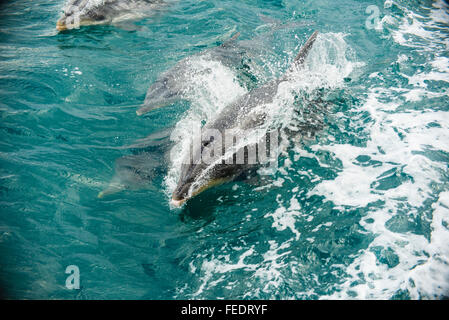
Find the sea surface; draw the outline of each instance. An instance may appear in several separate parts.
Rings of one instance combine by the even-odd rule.
[[[391,0],[383,1],[195,0],[172,1],[154,14],[120,24],[92,26],[57,33],[55,26],[65,2],[61,0],[13,0],[0,3],[0,282],[2,297],[20,299],[437,299],[449,297],[449,6],[445,1]],[[170,205],[170,198],[179,177],[181,153],[185,152],[192,124],[213,119],[230,102],[254,88],[285,73],[303,43],[316,29],[320,33],[302,69],[281,87],[269,109],[278,125],[288,127],[292,122],[316,125],[312,136],[292,140],[280,150],[277,169],[260,173],[252,180],[233,181],[205,191],[178,209]],[[149,86],[165,71],[189,56],[191,76],[189,80],[189,98],[141,116],[136,115]],[[143,182],[99,199],[97,195],[113,181],[117,159],[138,154],[146,150],[155,173]],[[218,46],[239,31],[235,44],[244,50],[243,58],[233,67],[200,53]],[[70,287],[70,271],[79,270],[80,288]],[[138,143],[149,136],[153,147],[146,149]],[[153,136],[165,136],[163,144]]]

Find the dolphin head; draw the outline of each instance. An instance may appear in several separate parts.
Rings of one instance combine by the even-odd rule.
[[[172,195],[171,203],[175,206],[179,207],[191,198],[212,187],[216,186],[231,180],[235,177],[237,172],[242,172],[236,165],[220,164],[207,165],[203,164],[193,164],[184,166],[177,186]]]
[[[174,103],[180,99],[182,94],[182,89],[178,83],[169,75],[164,75],[151,85],[146,94],[144,102],[141,108],[136,111],[137,115],[141,115],[146,113],[152,110],[170,105]]]
[[[57,22],[56,25],[56,30],[61,31],[76,28],[83,26],[106,23],[110,20],[109,14],[112,9],[105,6],[93,6],[89,1],[83,0],[70,0],[66,5],[63,10],[63,14]]]
[[[197,139],[198,143],[191,143],[192,156],[186,157],[182,166],[181,173],[177,186],[173,192],[171,202],[175,206],[180,206],[189,199],[212,187],[232,180],[250,167],[250,165],[236,161],[236,155],[240,150],[225,145],[223,137],[218,129],[214,131],[218,134],[208,135],[203,135],[201,139]]]

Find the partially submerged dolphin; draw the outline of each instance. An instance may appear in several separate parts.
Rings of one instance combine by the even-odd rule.
[[[235,40],[239,37],[240,33],[236,33],[228,40],[224,42],[219,46],[205,50],[199,53],[181,60],[174,66],[160,75],[155,82],[151,85],[147,91],[145,99],[143,104],[135,113],[140,116],[153,110],[159,108],[172,104],[180,100],[188,100],[193,85],[191,80],[193,76],[200,74],[213,72],[210,68],[206,66],[193,65],[192,62],[196,59],[202,58],[219,62],[225,66],[231,68],[236,68],[241,67],[243,76],[252,77],[247,71],[248,70],[241,66],[245,51],[235,45]]]
[[[190,147],[191,153],[184,159],[178,184],[172,195],[171,203],[175,206],[180,206],[190,198],[211,187],[224,182],[232,180],[253,166],[245,159],[244,163],[234,163],[228,159],[236,159],[238,151],[232,144],[226,145],[221,138],[217,139],[210,135],[205,137],[194,138]],[[291,67],[282,77],[271,81],[262,86],[255,89],[242,96],[221,111],[215,120],[210,122],[204,126],[203,130],[219,131],[219,137],[224,137],[227,130],[234,130],[238,132],[259,127],[266,122],[267,114],[259,112],[256,107],[273,102],[280,83],[288,80],[289,73],[302,66],[305,59],[317,37],[318,32],[315,31],[300,50]],[[208,162],[202,161],[196,161],[192,159],[201,159],[203,154],[220,153],[217,161]],[[240,145],[239,149],[250,147]],[[200,144],[193,143],[200,140]],[[245,153],[247,158],[249,154]]]
[[[123,149],[131,149],[134,153],[118,158],[115,162],[114,175],[108,186],[98,194],[98,198],[102,198],[126,190],[149,189],[154,178],[163,173],[165,166],[168,161],[169,138],[170,130],[164,130],[150,135],[143,139],[139,140],[132,145],[120,148]]]
[[[147,15],[153,10],[163,4],[164,0],[69,0],[66,4],[63,10],[63,14],[57,22],[56,27],[58,31],[76,28],[82,26],[103,24],[107,24],[129,19],[134,19],[138,17],[143,17]]]
[[[161,157],[157,154],[147,152],[143,152],[135,155],[128,155],[117,159],[115,163],[115,173],[107,188],[103,190],[98,194],[98,198],[100,198],[120,192],[124,190],[128,190],[145,189],[149,187],[151,182],[154,178],[160,169]]]

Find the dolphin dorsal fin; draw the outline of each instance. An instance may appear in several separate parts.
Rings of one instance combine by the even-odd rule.
[[[232,37],[221,44],[221,47],[226,47],[230,45],[240,36],[240,32],[235,33]]]
[[[287,74],[291,72],[293,69],[303,64],[309,52],[317,37],[319,31],[315,31],[309,38],[306,42],[302,47],[297,55],[293,61],[293,63],[284,76],[283,79],[286,80]]]
[[[302,64],[307,56],[307,55],[316,39],[317,35],[318,35],[318,31],[315,31],[309,38],[305,44],[302,47],[298,54],[295,58],[293,63],[294,65],[298,65]]]

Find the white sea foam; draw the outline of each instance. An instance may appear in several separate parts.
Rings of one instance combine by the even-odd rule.
[[[391,106],[380,102],[376,88],[372,89],[366,102],[362,108],[369,111],[375,122],[369,129],[371,138],[365,147],[343,145],[315,146],[315,150],[326,150],[330,152],[343,163],[343,169],[335,180],[322,181],[309,193],[322,195],[336,204],[348,206],[363,207],[378,200],[385,201],[384,207],[368,214],[364,220],[373,219],[372,223],[362,222],[362,226],[377,236],[367,249],[353,262],[347,271],[351,276],[343,286],[344,290],[334,294],[330,298],[350,298],[355,296],[349,292],[357,292],[357,298],[389,298],[399,290],[407,289],[412,298],[430,298],[443,293],[449,285],[448,278],[449,270],[444,261],[448,258],[447,243],[449,234],[437,219],[447,212],[444,205],[447,193],[441,194],[438,204],[433,204],[432,235],[429,242],[424,236],[409,233],[403,234],[390,231],[385,225],[388,220],[399,213],[404,204],[411,206],[411,213],[415,215],[423,214],[423,207],[434,192],[431,185],[440,181],[442,172],[447,171],[447,164],[437,161],[433,161],[423,155],[427,149],[449,152],[449,113],[445,111],[414,111],[390,113]],[[412,178],[400,185],[386,190],[376,190],[380,175],[395,167]],[[390,269],[378,261],[372,250],[375,247],[390,248],[398,258],[398,265]],[[381,162],[382,166],[361,166],[357,164],[357,156],[369,156],[371,160]],[[351,286],[352,282],[361,278],[360,273],[366,281],[356,286]],[[438,123],[436,127],[427,124]],[[436,280],[446,280],[439,283]]]
[[[449,215],[448,191],[437,192],[437,186],[444,182],[447,163],[438,158],[428,156],[429,152],[449,152],[449,113],[446,108],[437,111],[426,108],[415,110],[407,108],[407,103],[429,98],[445,97],[448,92],[433,88],[429,90],[428,81],[441,81],[449,83],[448,58],[438,55],[427,64],[433,68],[429,71],[419,71],[411,76],[403,74],[412,88],[387,88],[374,87],[369,90],[368,97],[359,110],[368,112],[373,120],[369,126],[363,125],[370,138],[365,146],[331,144],[326,146],[314,146],[314,150],[325,150],[341,161],[343,168],[336,179],[323,181],[308,193],[320,195],[336,204],[355,207],[364,207],[376,201],[383,201],[381,207],[370,211],[360,222],[363,227],[376,236],[367,249],[363,250],[345,271],[349,276],[339,290],[326,298],[388,299],[397,294],[405,294],[414,299],[429,299],[447,296],[449,288],[449,232],[447,220]],[[446,41],[436,30],[447,14],[447,7],[441,0],[434,4],[430,14],[431,19],[423,17],[403,7],[406,16],[393,32],[393,40],[404,46],[416,48],[425,52]],[[430,219],[430,236],[388,228],[390,219],[404,213],[404,206],[410,216]],[[377,188],[388,170],[408,177],[398,184],[382,188]],[[381,165],[359,165],[358,156],[364,156]],[[404,56],[398,56],[398,62],[402,64],[408,63]],[[398,93],[405,97],[405,104]],[[429,209],[429,200],[432,204]]]
[[[418,14],[396,2],[396,5],[403,11],[404,15],[402,18],[393,18],[394,22],[392,24],[398,27],[392,30],[392,34],[394,41],[404,46],[413,47],[431,50],[442,43],[448,46],[449,44],[446,33],[434,30],[442,29],[446,30],[449,23],[448,15],[448,7],[443,0],[438,0],[432,4],[432,7],[425,9],[431,12],[425,16]]]
[[[290,206],[288,209],[284,207],[278,196],[277,202],[280,206],[275,212],[266,214],[265,217],[271,217],[273,220],[273,227],[277,229],[278,231],[282,231],[288,228],[295,235],[295,239],[298,240],[300,236],[300,232],[295,228],[295,224],[296,220],[295,217],[301,215],[301,208],[296,197],[292,197],[290,201]]]
[[[449,14],[447,10],[448,6],[443,0],[437,0],[439,1],[435,1],[432,5],[431,15],[430,16],[433,22],[442,24],[447,25],[449,24]]]
[[[358,299],[388,299],[400,290],[407,290],[410,298],[415,299],[422,298],[426,299],[439,298],[448,294],[449,290],[449,249],[447,245],[449,238],[448,220],[449,212],[449,192],[441,192],[438,201],[432,205],[432,229],[430,241],[422,236],[409,233],[405,234],[392,232],[385,228],[385,223],[390,215],[386,209],[371,213],[367,218],[375,219],[374,223],[365,223],[364,226],[370,231],[378,235],[375,240],[371,243],[370,248],[364,251],[346,270],[351,276],[342,286],[343,290],[330,296],[330,298],[350,298],[355,296],[349,292],[355,292]],[[385,263],[380,263],[375,254],[370,249],[375,247],[390,248],[398,258],[398,265],[389,268]],[[350,285],[356,280],[363,278],[367,280],[357,285]]]
[[[191,272],[200,272],[202,276],[200,280],[201,283],[196,291],[191,294],[192,298],[200,297],[205,291],[213,288],[219,284],[224,282],[227,274],[237,271],[243,271],[249,273],[256,281],[256,286],[250,288],[243,298],[257,296],[261,293],[269,294],[281,286],[285,279],[282,271],[288,266],[282,259],[292,253],[289,249],[291,245],[291,241],[289,240],[279,245],[275,240],[268,241],[269,247],[267,251],[262,254],[262,262],[258,263],[249,263],[244,261],[249,257],[256,255],[254,246],[238,255],[237,259],[231,259],[229,254],[213,256],[209,260],[202,254],[197,260],[202,262],[198,269],[191,265]],[[226,287],[231,290],[233,286],[229,282]],[[186,288],[182,288],[180,294],[184,294]],[[260,287],[258,283],[264,284]]]

